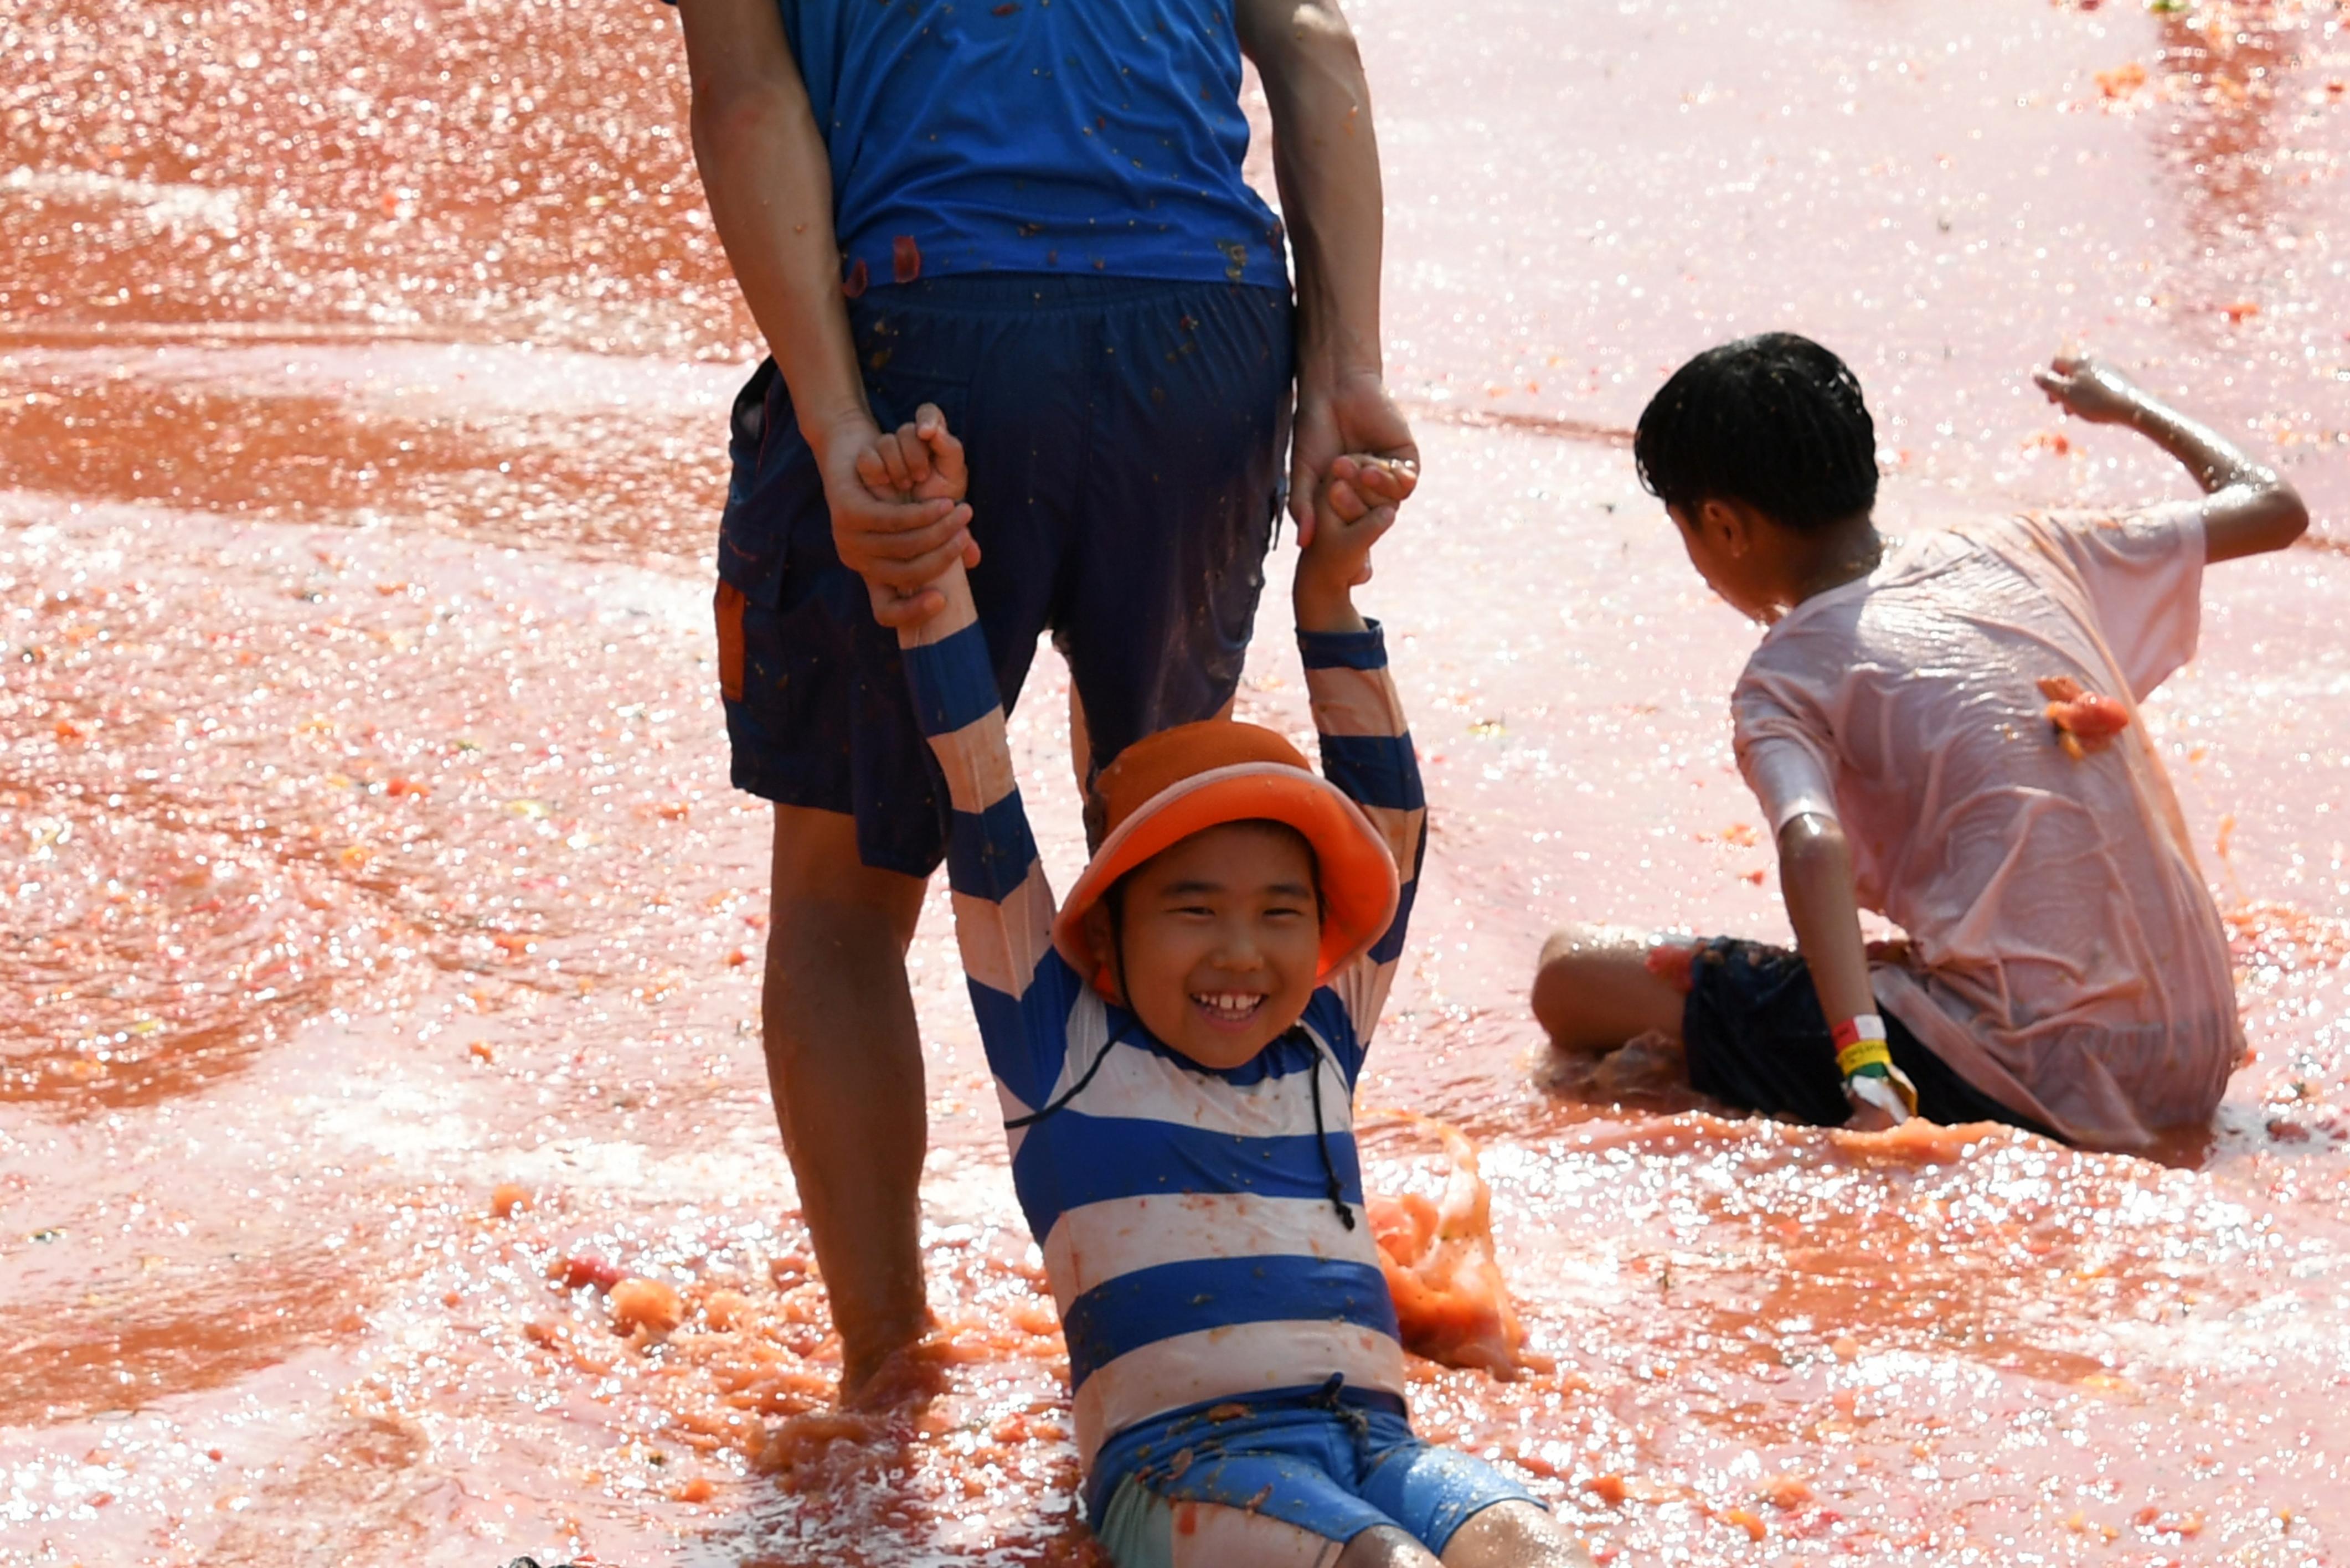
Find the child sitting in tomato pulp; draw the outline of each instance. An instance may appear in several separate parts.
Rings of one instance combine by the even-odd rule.
[[[1274,732],[1225,719],[1183,725],[1129,745],[1097,779],[1107,833],[1057,910],[1020,803],[993,667],[960,562],[918,597],[928,615],[899,629],[907,680],[952,801],[948,866],[962,961],[1010,1137],[1014,1185],[1045,1260],[1066,1342],[1088,1520],[1120,1566],[1575,1564],[1583,1554],[1526,1491],[1477,1459],[1415,1439],[1407,1422],[1398,1322],[1367,1220],[1352,1124],[1352,1091],[1399,953],[1425,832],[1420,781],[1377,627],[1356,613],[1351,592],[1395,509],[1368,507],[1352,480],[1363,465],[1339,459],[1295,574],[1298,633],[1327,780]],[[962,453],[932,408],[861,465],[868,485],[922,498],[962,494]]]
[[[1731,1104],[1823,1125],[1998,1120],[2084,1145],[2145,1147],[2163,1129],[2207,1122],[2243,1051],[2225,934],[2137,706],[2194,652],[2204,565],[2287,546],[2307,525],[2298,495],[2230,442],[2093,359],[2061,358],[2034,378],[2048,398],[2079,419],[2132,428],[2185,463],[2206,493],[2200,500],[2106,513],[2032,514],[1886,541],[1874,529],[1875,434],[1856,379],[1835,355],[1799,336],[1772,333],[1709,349],[1673,375],[1641,415],[1634,448],[1644,483],[1663,501],[1700,575],[1729,604],[1768,627],[1731,697],[1737,761],[1774,830],[1795,952],[1742,940],[1634,942],[1602,928],[1559,931],[1545,948],[1533,992],[1535,1012],[1561,1049],[1599,1054],[1652,1031],[1681,1044],[1691,1085]],[[1862,907],[1891,918],[1908,935],[1872,961],[1857,920]]]

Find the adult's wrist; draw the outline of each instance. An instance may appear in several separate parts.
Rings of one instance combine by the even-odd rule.
[[[798,421],[802,436],[816,461],[820,472],[828,470],[835,450],[845,445],[852,450],[861,450],[879,434],[878,423],[861,400],[848,406],[837,405],[804,415]]]
[[[1318,346],[1301,337],[1295,371],[1302,392],[1310,389],[1326,393],[1354,381],[1383,386],[1384,377],[1381,357],[1375,340],[1367,346],[1330,344]]]

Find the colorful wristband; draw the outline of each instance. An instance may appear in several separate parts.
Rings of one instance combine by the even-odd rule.
[[[1885,1022],[1878,1014],[1860,1014],[1836,1024],[1831,1033],[1837,1049],[1837,1065],[1846,1082],[1847,1097],[1855,1101],[1881,1105],[1889,1111],[1897,1102],[1911,1116],[1916,1112],[1916,1090],[1908,1078],[1892,1063]]]
[[[1863,1013],[1850,1018],[1834,1026],[1832,1033],[1833,1043],[1841,1049],[1858,1041],[1871,1039],[1884,1042],[1887,1037],[1887,1032],[1881,1015]]]
[[[1837,1065],[1842,1075],[1848,1078],[1864,1073],[1878,1076],[1889,1076],[1892,1063],[1888,1044],[1883,1038],[1859,1040],[1840,1049],[1837,1054]]]

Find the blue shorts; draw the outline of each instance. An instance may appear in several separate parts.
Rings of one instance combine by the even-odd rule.
[[[1196,1407],[1146,1421],[1117,1434],[1098,1453],[1087,1491],[1087,1511],[1097,1536],[1118,1568],[1164,1568],[1181,1560],[1250,1557],[1267,1562],[1327,1563],[1353,1536],[1378,1526],[1399,1528],[1439,1556],[1461,1525],[1489,1506],[1506,1501],[1539,1502],[1523,1488],[1471,1455],[1422,1442],[1411,1434],[1401,1400],[1388,1395],[1325,1387]]]
[[[1232,696],[1243,663],[1282,494],[1293,358],[1291,306],[1284,292],[1232,284],[987,274],[869,289],[847,306],[875,418],[893,429],[926,400],[940,405],[968,451],[972,530],[984,556],[971,582],[1007,711],[1016,700],[1041,633],[1049,630],[1069,662],[1098,768],[1142,735],[1216,714]],[[779,803],[854,815],[865,863],[920,877],[941,860],[950,816],[947,797],[910,705],[894,633],[874,622],[865,585],[837,556],[820,478],[772,360],[737,397],[731,426],[732,478],[719,540],[719,653],[735,786]]]
[[[1852,1114],[1835,1063],[1835,1046],[1804,960],[1794,951],[1745,939],[1716,938],[1700,946],[1690,968],[1692,986],[1684,1007],[1683,1037],[1691,1087],[1727,1104],[1821,1126],[1839,1126]],[[1918,1088],[1919,1115],[1943,1126],[1995,1120],[2064,1142],[2033,1118],[2012,1110],[1962,1078],[1880,1004],[1893,1061]]]

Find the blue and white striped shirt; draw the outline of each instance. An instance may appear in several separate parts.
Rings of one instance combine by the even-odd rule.
[[[1326,777],[1359,805],[1392,848],[1403,882],[1395,921],[1369,952],[1315,991],[1297,1029],[1234,1070],[1210,1070],[1160,1044],[1131,1012],[1103,999],[1057,952],[1050,936],[1055,907],[1021,804],[985,640],[959,566],[942,583],[950,607],[900,640],[919,716],[947,778],[953,813],[948,860],[959,942],[979,1025],[1007,1124],[1058,1104],[1053,1114],[1009,1130],[1015,1190],[1045,1257],[1069,1354],[1078,1448],[1087,1469],[1105,1440],[1146,1417],[1202,1402],[1314,1388],[1339,1373],[1352,1387],[1402,1395],[1405,1373],[1395,1314],[1367,1222],[1347,1227],[1329,1200],[1330,1172],[1358,1216],[1364,1200],[1351,1121],[1352,1092],[1401,949],[1426,833],[1422,786],[1378,632],[1299,635]]]

